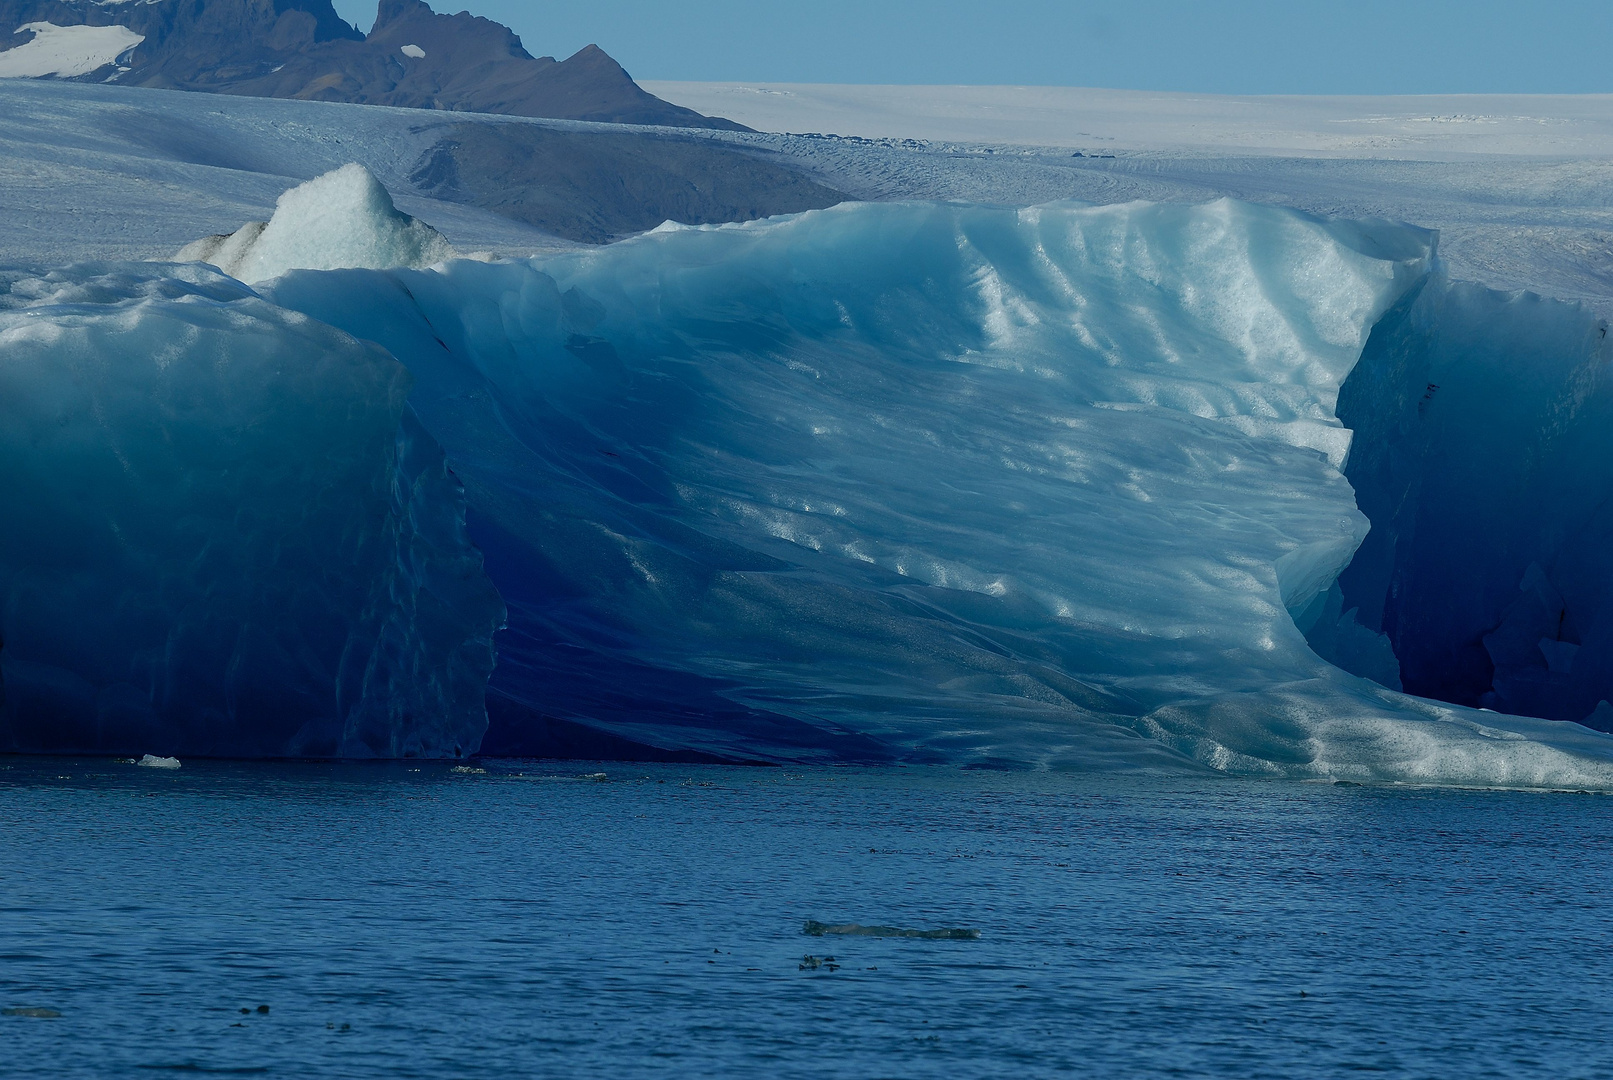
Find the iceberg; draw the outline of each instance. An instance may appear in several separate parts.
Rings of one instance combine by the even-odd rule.
[[[350,163],[282,193],[270,222],[250,222],[230,234],[205,237],[185,246],[175,256],[176,261],[208,263],[243,281],[256,282],[274,278],[292,269],[426,267],[455,255],[447,241],[432,227],[397,210],[387,189],[362,165]]]
[[[1322,659],[1299,626],[1317,627],[1373,526],[1346,477],[1359,436],[1339,418],[1341,389],[1384,324],[1442,289],[1433,234],[1384,222],[1349,223],[1224,201],[1203,205],[1044,206],[1023,210],[949,204],[855,204],[759,224],[661,230],[608,248],[526,263],[450,263],[436,272],[291,273],[264,289],[265,297],[384,346],[417,376],[415,406],[466,482],[469,527],[511,612],[489,691],[488,753],[686,753],[726,759],[948,762],[973,767],[1105,769],[1204,768],[1291,776],[1583,787],[1613,784],[1608,741],[1582,727],[1490,713],[1397,692],[1394,652],[1376,626],[1341,607],[1327,628],[1362,676]]]
[[[1224,200],[1202,205],[854,204],[746,225],[663,228],[612,246],[523,262],[447,262],[430,269],[291,270],[252,290],[199,267],[74,270],[47,305],[41,280],[2,330],[30,344],[35,369],[144,373],[97,429],[99,473],[70,456],[34,454],[60,412],[50,398],[0,391],[10,436],[0,466],[27,463],[37,506],[0,536],[7,727],[29,702],[68,702],[59,668],[146,720],[140,746],[195,755],[211,725],[227,725],[235,752],[560,754],[630,759],[909,762],[988,768],[1214,771],[1313,778],[1613,789],[1613,739],[1535,708],[1548,697],[1592,720],[1613,715],[1591,597],[1601,511],[1554,508],[1593,481],[1602,412],[1600,325],[1581,309],[1449,282],[1432,233],[1392,222],[1331,220]],[[1480,634],[1492,681],[1431,688],[1418,655]],[[217,394],[201,429],[224,449],[154,438],[177,385]],[[115,464],[128,447],[214,463],[152,487]],[[260,619],[273,646],[240,647],[233,581],[266,582]],[[180,530],[208,542],[129,567],[124,519],[145,523],[134,548],[162,553]],[[90,595],[117,596],[134,629],[100,634]],[[272,391],[282,369],[348,372],[291,396]],[[52,562],[79,535],[104,538],[68,574]],[[397,657],[352,690],[346,656]],[[1489,558],[1480,532],[1515,516],[1505,557]],[[132,680],[128,670],[172,672],[186,654],[194,681]],[[236,478],[234,461],[280,462],[261,482]],[[1439,606],[1479,581],[1489,607]],[[85,720],[72,734],[82,750],[111,744]],[[204,356],[237,365],[228,379],[202,375]],[[392,651],[376,646],[379,617],[390,618]],[[113,335],[132,319],[140,349]],[[192,740],[153,738],[174,724]]]
[[[239,282],[197,265],[81,265],[43,275],[0,274],[0,464],[6,477],[4,518],[0,520],[0,750],[170,757],[451,757],[473,752],[487,723],[483,696],[503,607],[465,533],[463,496],[437,445],[408,410],[409,373],[381,350],[308,318],[267,304]]]

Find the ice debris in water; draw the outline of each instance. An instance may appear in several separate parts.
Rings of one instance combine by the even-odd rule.
[[[62,1018],[62,1013],[58,1010],[46,1007],[9,1007],[0,1010],[0,1015],[13,1017],[51,1019]]]
[[[867,926],[853,923],[841,924],[827,924],[810,920],[804,924],[803,934],[810,936],[860,936],[886,938],[911,938],[937,940],[977,940],[982,934],[978,929],[962,928],[908,929],[877,925]]]
[[[426,267],[455,255],[447,241],[432,227],[397,210],[386,189],[363,165],[349,164],[282,193],[270,222],[250,222],[231,234],[206,237],[189,244],[176,255],[178,261],[211,263],[241,281],[256,282],[274,278],[292,269]]]
[[[137,766],[164,769],[178,769],[182,766],[178,758],[158,756],[147,753],[136,762]]]

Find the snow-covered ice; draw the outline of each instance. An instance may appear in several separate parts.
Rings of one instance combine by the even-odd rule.
[[[644,81],[646,90],[682,106],[730,118],[759,130],[994,145],[1142,150],[1198,150],[1228,156],[1249,152],[1374,157],[1413,157],[1454,154],[1502,154],[1544,156],[1613,156],[1613,95],[1244,96],[1035,86],[949,86],[837,85]]]
[[[957,199],[1020,206],[1072,198],[1100,204],[1134,200],[1200,202],[1222,196],[1345,217],[1394,219],[1440,230],[1441,252],[1454,277],[1500,288],[1525,288],[1606,308],[1613,275],[1613,135],[1613,114],[1595,98],[1401,99],[1244,99],[1193,96],[1196,107],[1219,119],[1194,141],[1191,122],[1176,123],[1153,141],[1146,122],[1156,95],[1093,91],[1086,123],[1108,137],[1075,148],[1047,145],[1047,130],[1031,142],[1014,142],[1006,131],[985,142],[920,137],[910,114],[890,129],[903,137],[837,138],[717,132],[681,132],[787,158],[859,199]],[[198,236],[232,232],[247,221],[267,220],[285,189],[352,162],[363,163],[392,194],[400,210],[434,226],[457,250],[524,256],[577,246],[492,213],[422,192],[411,178],[435,144],[459,123],[530,124],[588,131],[601,125],[313,102],[255,99],[47,81],[5,80],[0,85],[0,263],[41,267],[105,258],[166,258]],[[1419,122],[1419,118],[1482,113],[1534,119],[1518,128],[1549,134],[1552,141],[1530,147],[1485,136],[1500,124]],[[1301,145],[1335,137],[1336,118],[1392,119],[1368,125],[1380,141],[1306,150]],[[1241,116],[1265,111],[1247,130],[1288,132],[1260,147],[1236,139],[1213,145]],[[1442,142],[1427,143],[1417,130],[1438,132]]]
[[[187,245],[174,256],[178,262],[206,262],[245,282],[264,281],[292,269],[425,267],[453,256],[454,251],[432,227],[398,211],[389,193],[365,167],[351,163],[291,189],[281,195],[269,222],[251,222],[230,234],[207,237]]]
[[[447,128],[476,116],[330,103],[259,99],[81,83],[0,80],[0,265],[41,269],[76,261],[108,259],[170,259],[178,249],[204,235],[232,233],[247,221],[268,221],[285,190],[356,161],[369,169],[393,196],[400,211],[433,225],[457,250],[523,254],[574,246],[539,230],[464,204],[421,195],[408,177]]]
[[[43,77],[74,78],[86,75],[108,66],[143,42],[146,38],[122,26],[59,26],[46,22],[31,22],[20,27],[14,32],[32,34],[31,40],[0,53],[0,78],[39,78]]]

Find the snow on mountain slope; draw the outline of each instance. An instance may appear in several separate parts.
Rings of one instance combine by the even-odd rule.
[[[112,64],[144,41],[145,37],[121,26],[57,26],[47,22],[35,22],[22,25],[14,33],[32,35],[25,43],[0,53],[0,78],[35,78],[48,77],[71,78],[85,75]]]
[[[437,14],[422,0],[381,0],[368,36],[343,20],[328,0],[146,0],[0,0],[0,37],[45,26],[43,42],[31,43],[12,76],[72,78],[231,95],[361,103],[424,109],[720,129],[738,129],[731,121],[703,116],[650,96],[609,56],[592,44],[563,61],[529,54],[509,27],[468,13]]]
[[[419,194],[408,177],[448,119],[401,109],[216,96],[109,86],[12,80],[0,82],[0,266],[48,267],[79,260],[171,258],[176,250],[206,234],[229,234],[248,221],[267,221],[285,190],[353,162],[364,164],[387,187],[403,212],[431,223],[458,249],[524,253],[571,245],[550,234],[470,206]]]
[[[592,239],[653,227],[669,217],[715,222],[830,204],[841,197],[805,179],[806,170],[763,145],[733,144],[684,131],[332,103],[232,97],[103,85],[0,79],[0,265],[49,266],[80,259],[165,258],[200,235],[229,233],[248,220],[267,220],[283,191],[354,161],[368,168],[391,193],[403,212],[433,224],[458,251],[528,254],[576,245],[522,219],[523,207],[549,206],[559,221],[600,220]],[[467,126],[514,131],[507,161],[483,162],[454,150]],[[553,169],[522,172],[517,159],[539,153],[559,161]],[[484,196],[512,208],[507,216],[478,206]],[[526,128],[541,132],[541,149],[523,145]],[[680,173],[678,162],[699,166]]]

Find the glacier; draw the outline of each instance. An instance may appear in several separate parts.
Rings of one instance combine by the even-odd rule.
[[[1508,411],[1511,369],[1548,354],[1510,431],[1551,432],[1563,455],[1529,466],[1573,489],[1606,392],[1594,376],[1598,322],[1583,309],[1449,282],[1432,232],[1384,221],[1343,221],[1223,200],[1206,204],[1051,204],[1024,209],[956,203],[855,204],[742,226],[667,227],[608,247],[522,261],[445,263],[431,270],[297,270],[208,304],[270,314],[407,367],[413,388],[395,423],[433,441],[463,488],[463,528],[498,596],[466,587],[460,623],[398,624],[417,650],[467,680],[466,642],[483,643],[505,604],[485,711],[415,753],[545,754],[557,749],[678,760],[929,762],[984,768],[1206,770],[1333,779],[1613,788],[1613,740],[1569,720],[1482,710],[1537,704],[1499,662],[1497,685],[1435,701],[1408,646],[1443,601],[1432,584],[1416,610],[1381,602],[1450,535],[1488,519],[1431,509],[1439,527],[1402,520],[1421,492],[1448,489],[1451,503],[1482,493],[1482,473],[1454,475],[1445,465],[1487,436],[1468,411],[1433,414],[1470,442],[1446,442],[1417,427],[1418,405],[1437,375]],[[1582,589],[1520,525],[1520,543],[1493,567],[1468,564],[1499,604],[1442,626],[1453,640],[1487,617],[1518,624],[1496,640],[1526,639],[1551,604]],[[0,664],[12,664],[13,620],[41,619],[50,594],[16,592],[38,552],[0,558],[7,597]],[[1519,663],[1601,686],[1590,630],[1576,624],[1572,639]],[[452,543],[455,499],[432,498],[441,553],[464,570],[476,556]],[[84,317],[34,302],[30,326]],[[1527,510],[1489,492],[1492,518]],[[370,573],[336,559],[323,573]]]
[[[410,374],[381,350],[308,318],[270,305],[237,281],[197,264],[83,264],[44,274],[0,273],[0,459],[6,479],[4,524],[0,528],[0,750],[174,756],[349,757],[451,756],[473,752],[487,723],[482,695],[504,609],[465,533],[463,495],[439,448],[407,408]]]

